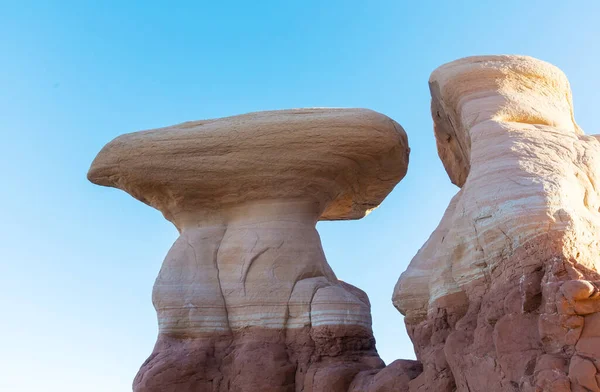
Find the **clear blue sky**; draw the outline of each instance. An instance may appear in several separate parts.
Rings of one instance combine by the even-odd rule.
[[[587,133],[596,133],[600,79],[600,1],[585,1],[364,1],[172,1],[0,1],[0,163],[3,169],[0,197],[3,210],[0,226],[0,391],[92,392],[127,391],[138,368],[152,350],[157,330],[150,292],[163,258],[178,234],[173,226],[155,211],[121,191],[94,186],[86,181],[86,170],[101,146],[121,133],[170,125],[189,120],[218,117],[260,110],[317,106],[372,108],[393,118],[406,128],[412,150],[408,175],[377,211],[361,221],[320,223],[319,228],[329,262],[340,278],[363,288],[370,296],[378,349],[385,361],[415,357],[401,317],[390,302],[395,281],[438,222],[456,188],[450,184],[436,153],[429,110],[428,75],[438,65],[468,55],[506,53],[528,54],[551,62],[565,70],[573,86],[577,119]]]

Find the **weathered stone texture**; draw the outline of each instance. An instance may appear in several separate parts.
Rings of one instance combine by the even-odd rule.
[[[406,317],[405,322],[424,372],[410,382],[410,391],[572,391],[599,390],[597,366],[600,361],[600,322],[595,321],[600,302],[597,282],[600,277],[600,144],[596,136],[585,136],[574,120],[569,83],[562,72],[548,63],[522,56],[484,56],[457,60],[435,70],[431,76],[432,112],[439,155],[452,181],[461,188],[450,204],[440,224],[400,278],[394,292],[393,302]]]
[[[405,132],[396,122],[383,115],[366,109],[300,109],[257,113],[219,119],[185,123],[176,126],[120,136],[104,147],[93,163],[88,176],[93,183],[119,188],[161,211],[177,227],[181,234],[167,255],[154,286],[153,301],[158,316],[159,334],[153,353],[142,366],[134,382],[135,392],[260,391],[287,392],[390,391],[414,378],[419,365],[407,360],[378,373],[384,366],[375,349],[368,296],[363,291],[338,279],[326,261],[315,225],[318,220],[358,219],[375,209],[406,173],[409,150]]]

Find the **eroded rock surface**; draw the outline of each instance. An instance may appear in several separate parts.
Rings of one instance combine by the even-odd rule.
[[[487,56],[462,59],[439,67],[431,76],[432,111],[439,154],[452,181],[461,188],[450,204],[438,227],[401,276],[394,291],[394,304],[406,316],[405,322],[419,360],[423,363],[423,372],[409,383],[409,391],[486,391],[600,391],[600,294],[598,290],[600,265],[600,143],[595,136],[585,136],[574,120],[569,83],[563,73],[551,64],[523,56]]]
[[[141,368],[133,384],[136,392],[256,391],[293,391],[316,392],[359,391],[383,392],[401,390],[420,373],[420,363],[402,360],[386,368],[377,354],[372,333],[369,299],[363,291],[338,279],[326,261],[315,225],[318,220],[360,219],[379,204],[406,173],[409,151],[405,132],[396,122],[381,114],[365,109],[301,109],[256,113],[220,119],[185,123],[172,127],[124,135],[113,140],[97,156],[87,176],[92,182],[125,190],[138,199],[160,210],[180,230],[180,235],[166,257],[153,289],[153,302],[158,315],[159,335],[154,351]]]

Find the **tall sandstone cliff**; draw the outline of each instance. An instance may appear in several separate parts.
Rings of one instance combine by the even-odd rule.
[[[597,137],[584,135],[574,120],[569,83],[561,71],[548,63],[522,56],[485,56],[461,59],[442,66],[431,74],[432,113],[439,155],[450,178],[460,189],[450,203],[439,225],[399,279],[394,291],[393,303],[405,316],[405,322],[424,372],[409,383],[410,391],[450,392],[543,391],[600,391],[600,204],[600,143]]]

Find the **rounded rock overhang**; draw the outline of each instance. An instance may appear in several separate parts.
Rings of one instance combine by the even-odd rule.
[[[406,173],[409,154],[407,136],[400,125],[385,115],[366,109],[331,109],[319,108],[259,112],[217,119],[188,122],[174,126],[122,135],[107,144],[96,157],[88,173],[88,179],[93,183],[122,189],[138,199],[162,211],[167,219],[177,213],[202,209],[215,210],[250,201],[276,199],[312,199],[325,205],[320,220],[359,219],[378,206]]]

